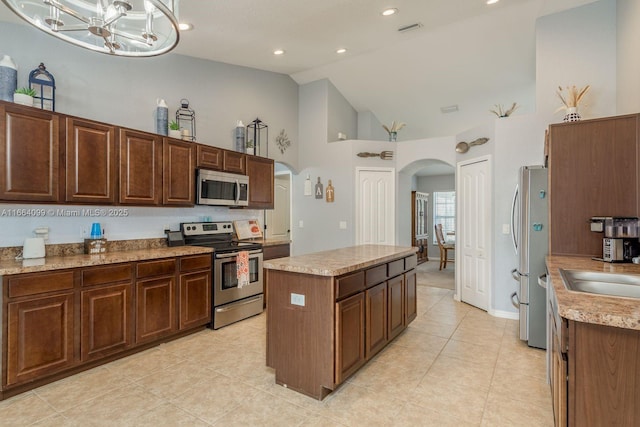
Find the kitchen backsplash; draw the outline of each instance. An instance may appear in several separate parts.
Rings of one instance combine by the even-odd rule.
[[[41,227],[49,227],[49,234],[46,245],[56,244],[83,243],[84,238],[88,238],[92,223],[99,222],[108,241],[118,241],[144,239],[165,238],[164,231],[167,227],[171,230],[178,230],[181,222],[210,220],[214,221],[256,219],[263,223],[263,210],[230,209],[223,207],[196,206],[192,208],[167,208],[145,207],[108,206],[30,205],[0,204],[0,217],[2,221],[2,232],[0,236],[0,248],[22,246],[26,237],[34,237],[34,229]]]

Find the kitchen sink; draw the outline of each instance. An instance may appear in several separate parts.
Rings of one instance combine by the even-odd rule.
[[[569,270],[559,269],[565,286],[568,290],[613,296],[636,298],[640,298],[640,275],[598,272],[578,270]]]

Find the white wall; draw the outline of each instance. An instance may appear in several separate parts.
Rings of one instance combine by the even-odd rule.
[[[536,92],[537,112],[546,115],[554,112],[562,104],[556,93],[558,86],[564,87],[575,85],[580,88],[590,83],[591,88],[579,110],[583,119],[616,115],[616,0],[601,0],[584,6],[555,14],[542,17],[537,21],[536,54]],[[563,112],[558,112],[555,117],[555,122],[560,122],[563,116]]]
[[[358,116],[356,111],[348,102],[340,92],[329,82],[327,86],[328,94],[328,114],[327,133],[326,137],[328,142],[338,141],[338,133],[342,133],[347,135],[351,135],[351,139],[355,139],[357,132],[357,128]]]
[[[640,112],[640,2],[636,0],[617,0],[617,114],[628,114]]]

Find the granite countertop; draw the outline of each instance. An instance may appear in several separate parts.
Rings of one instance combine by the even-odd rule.
[[[14,260],[0,260],[0,276],[25,273],[36,272],[101,265],[147,260],[192,255],[204,254],[214,252],[211,248],[191,246],[182,246],[178,247],[171,247],[137,250],[109,252],[104,254],[84,255],[55,256],[38,259],[31,259],[18,261]]]
[[[632,329],[640,330],[640,299],[592,294],[567,290],[558,269],[581,270],[617,273],[640,274],[640,265],[628,263],[612,263],[597,261],[585,257],[547,256],[546,262],[558,303],[558,311],[560,316],[567,319],[582,322]]]
[[[322,276],[337,276],[381,263],[412,255],[418,251],[416,247],[407,247],[380,245],[360,245],[297,256],[281,258],[266,261],[262,264],[265,269],[285,271]]]

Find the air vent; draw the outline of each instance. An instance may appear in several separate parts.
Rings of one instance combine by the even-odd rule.
[[[398,27],[398,32],[405,32],[421,28],[424,25],[420,23],[415,23],[413,24],[399,28]]]
[[[441,107],[440,109],[443,114],[456,112],[459,110],[458,105],[450,105],[452,106]]]

